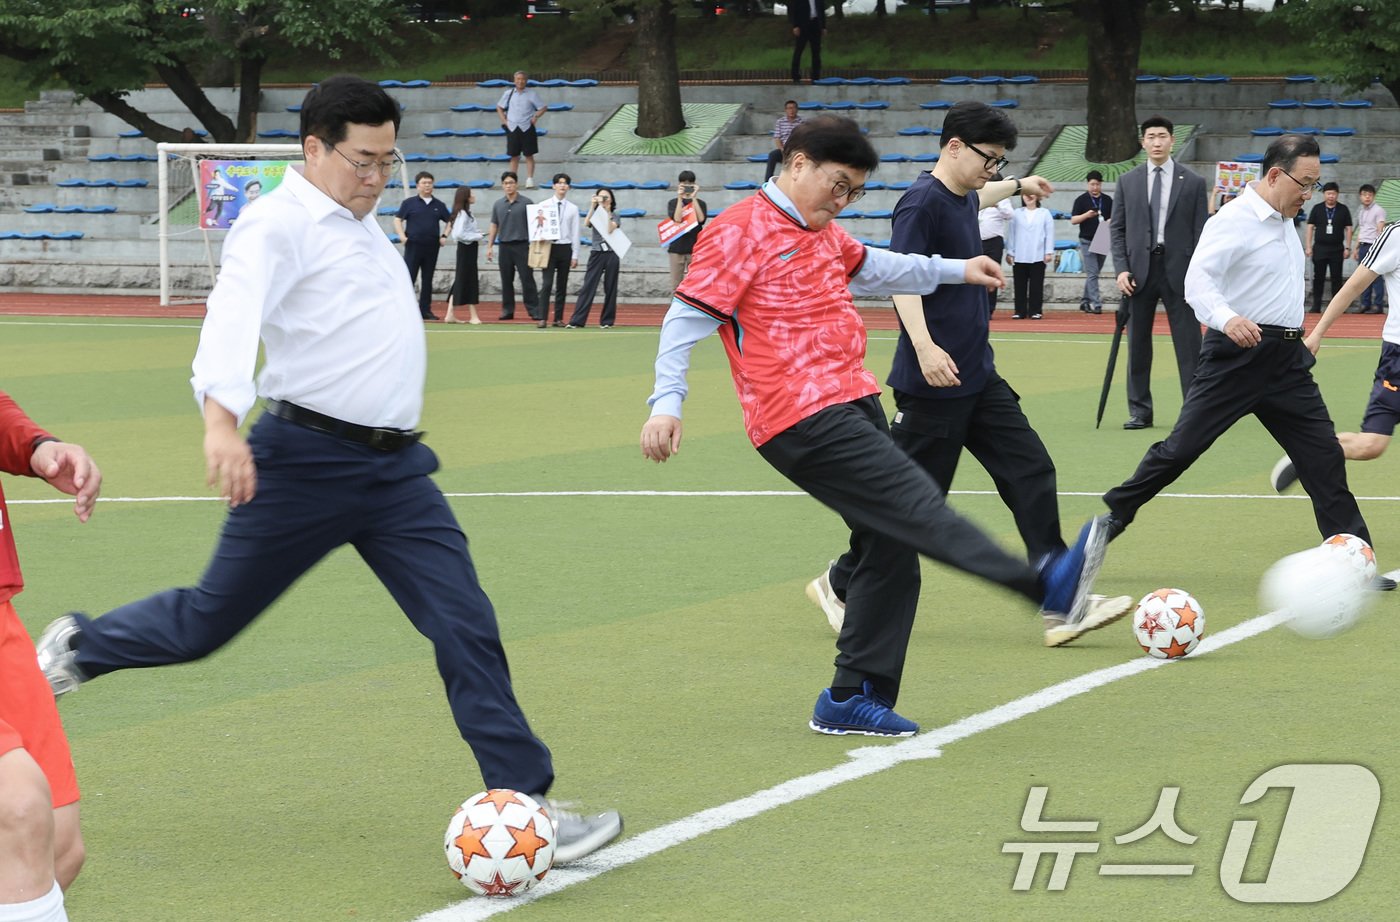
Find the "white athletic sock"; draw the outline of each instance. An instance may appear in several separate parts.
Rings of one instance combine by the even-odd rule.
[[[56,881],[51,890],[44,896],[38,899],[21,903],[10,904],[0,903],[0,922],[68,922],[68,917],[65,911],[63,893]]]

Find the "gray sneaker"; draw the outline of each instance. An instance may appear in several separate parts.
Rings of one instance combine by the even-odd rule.
[[[831,561],[825,571],[807,585],[806,593],[810,600],[824,612],[832,629],[839,634],[844,623],[845,605],[834,592],[830,580],[830,570],[836,561]]]
[[[89,678],[75,665],[76,652],[70,644],[81,630],[75,617],[70,614],[61,617],[53,622],[44,630],[36,644],[38,663],[56,698],[75,690]]]
[[[554,865],[563,865],[585,857],[617,838],[623,830],[623,819],[617,811],[608,811],[587,817],[564,808],[556,802],[536,795],[536,800],[545,806],[546,813],[555,824],[556,833]]]
[[[1045,628],[1045,646],[1056,647],[1070,643],[1085,633],[1104,627],[1122,618],[1135,608],[1131,596],[1107,597],[1092,593],[1088,598],[1084,616],[1078,623],[1070,623],[1058,613],[1042,612]]]
[[[1271,484],[1276,491],[1281,494],[1285,492],[1297,482],[1298,478],[1296,467],[1289,457],[1285,454],[1276,464],[1271,472],[1270,478]]]

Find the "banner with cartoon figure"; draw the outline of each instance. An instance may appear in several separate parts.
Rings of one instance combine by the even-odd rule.
[[[1248,183],[1259,179],[1261,174],[1261,164],[1256,162],[1218,161],[1217,165],[1215,190],[1231,196],[1236,196],[1242,193]]]
[[[228,229],[244,208],[279,185],[289,165],[289,161],[259,160],[244,161],[236,160],[203,159],[198,161],[199,173],[198,190],[201,228],[210,229]]]

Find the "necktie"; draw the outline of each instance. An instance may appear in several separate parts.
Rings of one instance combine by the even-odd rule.
[[[1162,200],[1162,166],[1154,167],[1154,173],[1150,201],[1150,218],[1152,225],[1152,237],[1154,244],[1161,243],[1159,232]]]

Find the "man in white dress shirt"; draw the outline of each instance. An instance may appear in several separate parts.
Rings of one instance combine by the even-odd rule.
[[[191,382],[205,421],[204,447],[209,481],[227,495],[230,511],[212,559],[197,586],[162,592],[94,619],[75,613],[52,623],[40,639],[40,664],[57,695],[115,670],[189,662],[211,654],[239,633],[322,558],[343,545],[352,544],[421,633],[432,642],[457,728],[473,750],[486,785],[544,796],[554,779],[550,751],[532,732],[513,694],[494,611],[478,580],[464,534],[430,475],[439,465],[418,431],[426,366],[425,340],[406,266],[374,218],[376,205],[397,164],[398,105],[378,86],[351,75],[326,79],[306,95],[300,118],[305,171],[288,170],[282,185],[244,215],[226,239],[222,269],[208,303]],[[621,833],[616,812],[586,818],[551,810],[562,839],[555,861],[579,858]],[[267,405],[245,442],[238,429],[260,395]],[[260,339],[265,350],[265,367],[253,380]]]
[[[1207,222],[1185,276],[1185,295],[1200,322],[1209,328],[1201,349],[1199,365],[1174,428],[1165,440],[1150,447],[1132,477],[1106,494],[1109,534],[1116,535],[1132,522],[1139,509],[1184,473],[1215,441],[1244,416],[1253,413],[1295,462],[1300,482],[1312,500],[1317,526],[1323,537],[1346,532],[1371,541],[1366,525],[1347,483],[1343,451],[1311,370],[1316,360],[1304,342],[1304,253],[1292,220],[1315,190],[1320,174],[1320,149],[1314,137],[1285,134],[1268,146],[1260,178]]]
[[[561,172],[552,177],[553,196],[545,201],[544,207],[554,207],[558,213],[559,238],[551,245],[549,260],[542,273],[542,283],[539,296],[540,312],[539,327],[544,328],[548,324],[551,290],[554,298],[553,326],[564,327],[564,307],[570,270],[577,267],[580,248],[580,210],[566,199],[571,187],[571,176]]]

